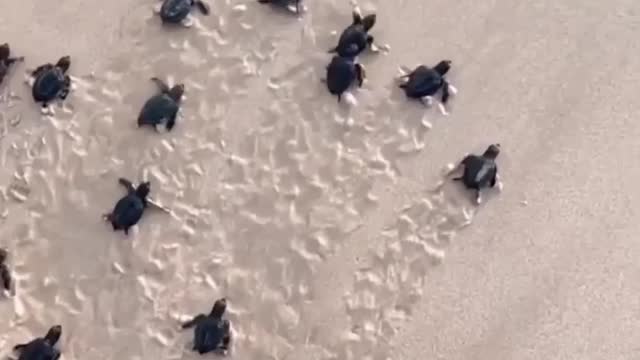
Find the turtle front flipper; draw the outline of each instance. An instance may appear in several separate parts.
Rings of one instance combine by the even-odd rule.
[[[442,95],[441,100],[442,104],[446,104],[450,96],[449,87],[449,85],[447,81],[445,80],[443,80],[442,85]]]
[[[352,13],[353,23],[354,25],[362,23],[363,18],[359,10],[360,9],[355,8]]]
[[[22,350],[28,346],[28,344],[18,344],[13,347],[13,351],[18,352],[22,351]]]
[[[36,77],[40,74],[45,71],[47,71],[53,68],[53,65],[49,63],[47,64],[45,64],[38,67],[34,70],[31,72],[32,76]]]
[[[181,326],[182,329],[187,329],[192,327],[195,326],[195,325],[206,317],[204,314],[199,314],[196,316],[191,320],[183,323]]]
[[[8,291],[11,289],[11,285],[12,281],[11,275],[6,265],[2,264],[0,264],[0,279],[2,282],[2,287]]]
[[[206,3],[201,0],[196,0],[195,3],[195,4],[204,15],[209,15],[210,13],[210,6]]]
[[[8,66],[13,64],[17,62],[22,62],[24,61],[24,57],[17,57],[13,58],[9,58],[5,60],[5,64]]]
[[[70,92],[71,84],[71,78],[67,75],[65,75],[64,80],[63,86],[58,96],[61,100],[65,100]]]
[[[230,347],[232,336],[229,320],[225,319],[223,323],[223,328],[225,332],[225,334],[219,347],[220,350],[224,351],[228,351]]]
[[[358,86],[361,87],[362,87],[363,84],[366,77],[366,72],[363,65],[359,64],[355,64],[356,78],[358,82]]]
[[[128,193],[132,193],[135,192],[135,188],[130,180],[123,178],[119,178],[118,181],[119,184],[125,187]]]
[[[493,171],[493,175],[490,182],[490,185],[493,189],[497,183],[498,180],[497,165],[496,165]]]
[[[367,35],[366,40],[366,42],[370,50],[374,52],[378,52],[379,50],[377,46],[375,45],[374,41],[374,37],[371,35]]]
[[[152,77],[151,80],[152,81],[156,84],[160,91],[160,92],[164,93],[168,93],[170,90],[169,86],[163,81],[156,77]]]
[[[175,125],[177,116],[177,111],[176,113],[169,117],[167,121],[165,126],[167,130],[167,131],[171,131]]]

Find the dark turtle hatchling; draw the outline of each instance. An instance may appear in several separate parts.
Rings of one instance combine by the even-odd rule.
[[[464,170],[463,175],[455,178],[452,180],[462,181],[466,188],[473,189],[476,191],[476,203],[481,204],[481,194],[480,192],[482,188],[493,187],[496,185],[498,178],[498,169],[495,161],[500,151],[500,144],[491,144],[482,155],[468,155],[449,173],[451,174],[463,166]]]
[[[7,250],[0,248],[0,280],[3,288],[8,291],[11,289],[11,285],[12,281],[11,274],[6,264],[6,260],[8,256]]]
[[[375,25],[377,15],[373,14],[368,15],[363,18],[358,10],[354,10],[352,15],[353,17],[353,22],[342,33],[339,39],[337,46],[329,51],[329,53],[336,53],[342,57],[355,57],[368,47],[372,48],[374,45],[374,37],[367,32]]]
[[[209,5],[201,0],[164,0],[159,10],[160,17],[164,23],[176,24],[181,23],[188,26],[187,18],[194,6],[195,6],[205,15],[209,15],[210,11]]]
[[[296,13],[299,14],[301,13],[303,7],[301,3],[301,0],[256,0],[260,3],[265,4],[270,4],[283,8],[295,10]]]
[[[25,59],[22,57],[11,57],[10,47],[8,43],[3,43],[5,44],[0,45],[0,84],[7,74],[10,68],[14,63],[23,61]]]
[[[138,126],[151,125],[158,131],[157,125],[164,123],[168,131],[171,131],[175,124],[184,91],[184,84],[178,84],[170,88],[162,81],[155,77],[150,80],[155,82],[161,91],[147,100],[140,113],[138,119]]]
[[[327,66],[327,71],[326,84],[331,94],[338,96],[338,101],[340,101],[343,93],[356,81],[357,81],[359,87],[361,87],[366,76],[364,67],[353,59],[341,57],[339,55],[335,55],[332,59],[331,63]]]
[[[71,82],[70,77],[66,74],[71,64],[69,56],[63,56],[55,65],[48,63],[40,66],[33,71],[32,75],[35,79],[32,86],[32,94],[34,101],[42,103],[43,108],[47,106],[49,102],[57,98],[62,100],[66,99],[70,90]]]
[[[44,338],[37,338],[27,343],[14,346],[13,350],[19,354],[18,360],[56,360],[60,358],[61,354],[59,350],[55,348],[55,347],[61,336],[62,327],[59,325],[55,325],[49,329]]]
[[[404,90],[407,97],[420,100],[425,106],[430,106],[432,101],[431,96],[442,89],[442,96],[441,98],[442,104],[446,104],[450,96],[451,87],[444,77],[449,70],[452,62],[449,60],[442,60],[433,68],[423,65],[418,66],[410,73],[400,78],[408,78],[407,81],[398,86]]]
[[[148,205],[147,198],[150,192],[150,182],[142,182],[136,189],[129,180],[120,177],[119,183],[127,189],[127,194],[117,202],[112,212],[104,215],[105,220],[111,223],[114,231],[123,230],[128,235],[129,229],[138,223]]]
[[[231,330],[229,320],[222,318],[226,310],[227,303],[225,298],[221,298],[215,302],[211,311],[208,315],[202,314],[197,315],[191,320],[180,325],[184,329],[195,327],[194,331],[193,350],[203,354],[214,351],[223,352],[228,351],[231,340]]]

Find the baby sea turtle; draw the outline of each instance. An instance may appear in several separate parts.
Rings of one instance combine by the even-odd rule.
[[[210,11],[209,5],[201,0],[164,0],[159,10],[160,17],[163,22],[166,23],[176,24],[181,23],[184,25],[189,26],[190,24],[187,18],[191,11],[194,5],[205,15],[209,15]]]
[[[197,315],[191,320],[182,324],[182,329],[186,329],[195,326],[193,345],[193,350],[203,354],[213,351],[224,352],[228,350],[231,340],[231,332],[229,320],[222,318],[226,310],[227,302],[225,298],[221,298],[216,301],[211,311],[208,315],[202,314]]]
[[[500,150],[500,144],[491,144],[482,155],[466,155],[457,167],[451,170],[449,174],[456,172],[460,167],[464,167],[463,175],[455,178],[452,180],[462,181],[466,188],[473,189],[476,191],[476,203],[481,204],[481,197],[480,190],[483,188],[494,187],[498,180],[498,169],[495,160],[499,154]]]
[[[10,66],[17,62],[21,62],[25,59],[22,57],[11,57],[10,47],[8,43],[3,43],[5,44],[0,45],[0,84],[3,80],[7,74]]]
[[[32,86],[32,96],[36,102],[41,102],[43,107],[47,107],[48,103],[57,98],[65,100],[70,90],[71,82],[70,77],[66,73],[69,69],[71,63],[69,56],[63,56],[55,65],[48,63],[40,66],[33,71],[32,75],[35,79]]]
[[[161,91],[147,100],[140,113],[138,119],[138,126],[151,125],[157,130],[157,126],[164,122],[167,130],[170,131],[174,127],[184,90],[184,84],[178,84],[170,88],[161,80],[155,77],[150,80],[155,82]]]
[[[345,58],[335,54],[331,62],[327,67],[327,71],[326,84],[331,94],[338,96],[338,101],[340,101],[343,93],[352,85],[354,81],[358,81],[358,86],[361,87],[366,76],[364,66],[356,62],[355,59]]]
[[[8,250],[0,248],[0,280],[2,284],[2,287],[8,291],[11,289],[11,285],[12,281],[11,274],[6,264],[5,263],[8,256]]]
[[[285,8],[294,11],[295,9],[295,13],[300,14],[302,9],[302,7],[301,0],[256,0],[260,3],[265,4],[271,4],[276,6]]]
[[[59,350],[55,348],[56,343],[58,342],[63,328],[59,325],[55,325],[49,329],[44,338],[37,338],[27,343],[14,346],[13,350],[19,353],[19,360],[55,360],[59,359],[61,355]]]
[[[398,86],[404,90],[407,97],[420,100],[425,106],[430,106],[432,101],[431,96],[442,88],[442,96],[441,98],[442,104],[446,104],[451,92],[456,92],[445,79],[444,76],[450,69],[452,62],[449,60],[442,60],[433,68],[423,65],[417,67],[410,73],[400,77],[409,79]]]
[[[377,15],[373,14],[368,15],[363,18],[358,10],[353,10],[353,23],[344,30],[339,38],[338,45],[329,51],[329,53],[336,53],[343,57],[355,57],[368,47],[374,48],[374,37],[367,32],[375,25]]]
[[[127,194],[117,202],[112,212],[103,216],[105,220],[111,223],[114,231],[123,230],[127,235],[130,228],[138,223],[148,205],[148,201],[147,197],[150,192],[150,182],[143,182],[135,189],[132,182],[121,177],[118,182],[127,189]]]

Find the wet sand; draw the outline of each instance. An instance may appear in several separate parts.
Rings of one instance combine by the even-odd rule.
[[[65,359],[199,359],[188,350],[192,333],[178,331],[178,319],[209,310],[215,299],[226,295],[235,336],[232,357],[248,359],[541,359],[628,359],[638,357],[636,315],[639,244],[638,167],[640,126],[634,120],[638,61],[636,57],[639,4],[628,0],[516,3],[505,1],[359,3],[365,13],[375,8],[379,15],[372,34],[392,47],[390,53],[361,56],[370,78],[356,95],[358,107],[340,107],[320,82],[335,36],[351,20],[349,2],[307,2],[308,12],[299,21],[252,2],[211,2],[213,16],[194,15],[199,24],[189,30],[164,30],[151,11],[156,2],[124,0],[88,5],[78,0],[67,0],[63,9],[31,0],[4,4],[0,33],[27,62],[15,68],[2,86],[0,158],[2,237],[17,284],[15,296],[1,299],[0,356],[16,343],[44,334],[53,323],[63,324],[61,347]],[[393,82],[399,65],[434,64],[445,57],[455,61],[448,79],[459,89],[447,117],[405,99]],[[505,190],[488,194],[480,208],[472,206],[470,195],[451,183],[438,188],[444,168],[468,152],[481,152],[491,142],[502,143],[498,163]],[[75,89],[54,117],[42,117],[24,82],[25,71],[64,55],[71,55]],[[153,197],[173,209],[173,216],[150,210],[128,238],[100,220],[124,192],[116,180],[120,177],[151,180]],[[135,120],[144,101],[155,92],[150,76],[186,84],[186,99],[174,132],[162,135],[136,127]]]

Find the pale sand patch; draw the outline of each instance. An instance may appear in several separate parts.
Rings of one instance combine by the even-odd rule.
[[[2,244],[11,251],[9,262],[17,282],[14,296],[0,300],[0,316],[7,325],[0,333],[1,356],[16,343],[44,334],[53,323],[63,324],[61,346],[65,359],[199,358],[188,350],[192,334],[177,330],[178,319],[209,310],[215,299],[226,295],[236,337],[234,355],[239,358],[328,359],[472,359],[628,359],[637,357],[637,309],[639,206],[637,159],[640,154],[635,102],[638,67],[636,20],[640,4],[624,0],[609,2],[418,1],[358,4],[364,14],[377,8],[378,22],[372,31],[378,45],[389,44],[391,50],[360,56],[369,77],[363,88],[351,91],[359,106],[339,106],[320,81],[338,32],[352,20],[347,2],[310,2],[303,17],[290,16],[253,3],[213,2],[209,18],[194,11],[191,29],[164,29],[152,12],[156,1],[121,0],[94,4],[73,0],[60,4],[28,0],[3,4],[0,32],[24,61],[7,78],[0,110],[0,165]],[[492,141],[503,145],[498,163],[506,189],[488,194],[479,209],[472,206],[470,195],[449,182],[438,188],[443,168],[469,152],[481,152]],[[449,116],[404,98],[394,81],[399,66],[432,65],[445,58],[454,60],[449,80],[459,91],[447,108]],[[130,237],[114,232],[100,218],[124,192],[116,178],[150,179],[153,196],[173,212],[149,211]],[[70,54],[75,88],[63,106],[53,105],[54,115],[43,117],[23,82],[25,70]],[[160,134],[134,125],[143,102],[155,92],[151,76],[186,84],[186,99],[174,131]]]

